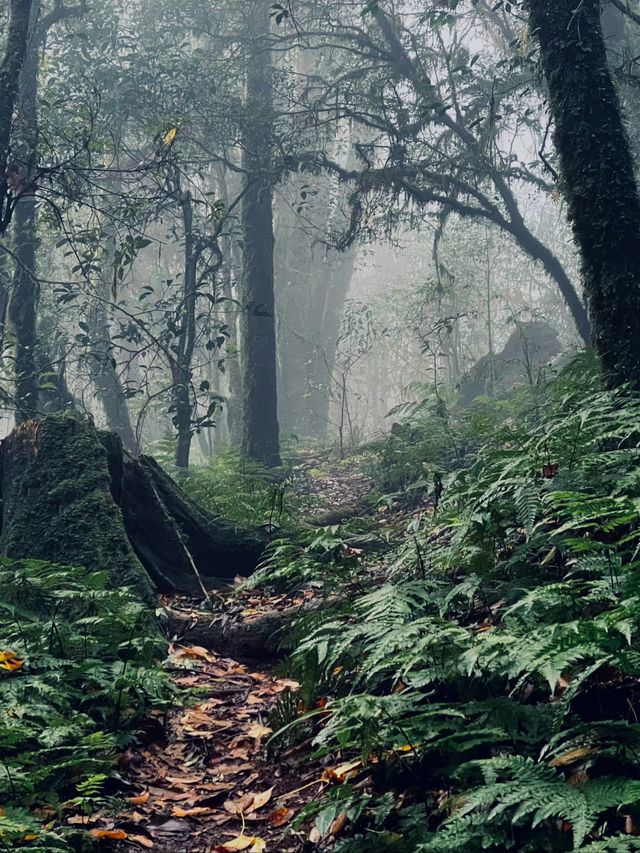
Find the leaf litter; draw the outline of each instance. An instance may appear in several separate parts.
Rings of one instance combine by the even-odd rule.
[[[165,719],[157,713],[154,740],[120,754],[117,771],[127,791],[126,808],[114,819],[99,811],[84,820],[93,837],[103,842],[125,841],[127,849],[151,849],[159,853],[228,853],[245,850],[256,853],[298,853],[308,835],[308,828],[292,834],[289,827],[304,806],[339,777],[320,761],[312,761],[305,750],[285,750],[275,756],[267,753],[265,745],[273,731],[268,724],[269,713],[281,694],[298,688],[296,681],[274,677],[264,669],[256,669],[200,646],[171,645],[169,662],[174,682],[197,698],[172,711]]]

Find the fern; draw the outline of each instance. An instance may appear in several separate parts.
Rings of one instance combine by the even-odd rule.
[[[374,451],[382,461],[406,452],[395,471],[451,470],[444,496],[432,518],[423,514],[388,560],[382,581],[378,572],[368,593],[353,593],[367,579],[355,578],[346,603],[297,632],[289,666],[302,682],[303,695],[311,697],[319,679],[329,712],[320,728],[312,715],[303,725],[315,726],[319,752],[350,748],[376,757],[375,772],[380,789],[405,789],[407,804],[376,825],[374,801],[368,803],[341,849],[476,853],[480,850],[558,853],[569,850],[634,851],[640,847],[626,832],[622,809],[635,814],[640,807],[637,756],[640,752],[640,431],[640,398],[627,390],[601,391],[594,375],[570,365],[527,411],[508,404],[497,409],[485,443],[465,470],[462,456],[420,442],[420,429],[440,429],[425,406],[413,413],[410,432],[397,431],[390,445]],[[308,545],[300,544],[295,560],[305,560],[306,580],[325,576],[328,564],[314,563]],[[465,422],[447,414],[446,426],[454,448],[464,439]]]

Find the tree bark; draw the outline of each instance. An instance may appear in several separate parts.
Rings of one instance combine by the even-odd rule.
[[[191,194],[187,191],[181,192],[178,185],[184,232],[184,255],[183,292],[177,319],[179,330],[175,360],[172,362],[173,398],[174,423],[177,431],[177,440],[175,461],[178,469],[184,472],[188,469],[193,432],[192,423],[194,406],[191,387],[192,373],[192,362],[195,345],[196,331],[197,267],[197,252],[194,235],[193,208]]]
[[[581,254],[585,293],[593,330],[593,339],[609,387],[628,382],[640,385],[640,199],[634,173],[634,166],[617,96],[608,66],[602,29],[600,0],[529,0],[530,25],[540,44],[542,66],[548,84],[550,109],[555,123],[555,143],[560,156],[563,184],[575,238]]]
[[[91,420],[71,411],[20,424],[0,445],[0,485],[2,501],[2,528],[0,534],[0,553],[10,557],[39,559],[108,572],[113,586],[132,585],[144,600],[151,602],[153,590],[201,593],[239,574],[249,575],[257,564],[268,539],[262,531],[244,531],[211,516],[196,506],[172,479],[148,456],[137,460],[123,452],[121,441],[115,433],[98,433]]]
[[[38,409],[39,380],[36,356],[37,332],[36,328],[39,287],[36,275],[36,259],[37,241],[36,228],[37,206],[31,185],[36,165],[37,123],[37,83],[39,59],[35,35],[35,19],[39,6],[38,1],[32,5],[29,32],[30,43],[26,52],[19,83],[19,123],[14,135],[17,160],[13,165],[21,184],[27,187],[26,192],[17,200],[14,217],[14,244],[16,264],[7,313],[8,329],[13,339],[15,363],[14,369],[15,387],[16,422],[21,422],[36,416]]]
[[[124,529],[122,513],[112,494],[112,479],[107,463],[107,455],[90,420],[68,413],[25,422],[17,427],[0,445],[0,483],[2,499],[2,529],[0,535],[0,553],[9,557],[41,559],[62,564],[84,566],[92,570],[108,572],[113,586],[132,585],[144,599],[152,601],[151,584],[132,548]]]
[[[102,230],[101,237],[103,254],[100,275],[96,283],[96,293],[94,303],[91,309],[91,345],[88,353],[89,365],[89,373],[104,412],[107,429],[119,435],[126,450],[134,455],[140,452],[138,441],[134,431],[122,384],[114,357],[114,348],[111,338],[109,301],[115,251],[115,235],[112,228],[108,225]]]
[[[32,0],[11,0],[9,25],[5,53],[0,70],[0,237],[4,234],[11,220],[15,198],[9,183],[8,166],[15,104],[19,89],[20,76],[27,52],[27,40],[31,15]]]
[[[247,183],[242,205],[243,261],[242,374],[243,453],[247,458],[269,466],[280,466],[279,431],[277,411],[276,331],[275,326],[272,147],[273,143],[273,99],[271,63],[271,52],[268,45],[270,13],[269,0],[260,0],[258,8],[251,11],[251,51],[246,72],[245,126],[243,136],[243,163]]]

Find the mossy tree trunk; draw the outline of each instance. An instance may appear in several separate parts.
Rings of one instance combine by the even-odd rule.
[[[98,433],[90,420],[70,411],[21,423],[0,445],[0,484],[2,499],[2,526],[0,534],[0,553],[8,557],[38,559],[109,572],[113,586],[127,585],[137,589],[142,599],[152,602],[153,590],[197,592],[219,585],[220,580],[252,572],[266,543],[264,535],[240,530],[213,518],[195,506],[174,481],[148,456],[137,460],[123,452],[121,440],[113,433]]]
[[[576,241],[581,252],[585,293],[593,330],[593,342],[601,360],[607,382],[611,387],[628,381],[640,387],[640,203],[633,162],[617,95],[607,63],[606,48],[601,25],[601,0],[528,0],[530,27],[540,43],[542,67],[548,84],[550,109],[555,123],[555,142],[560,158],[563,187]]]

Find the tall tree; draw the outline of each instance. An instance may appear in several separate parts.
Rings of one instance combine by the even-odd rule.
[[[10,15],[5,53],[0,70],[0,236],[6,231],[11,219],[15,198],[10,187],[8,166],[10,150],[11,135],[16,101],[18,94],[20,77],[27,51],[27,41],[31,16],[32,0],[11,0]]]
[[[242,208],[243,270],[242,372],[243,452],[247,458],[272,466],[280,465],[279,432],[277,405],[276,333],[275,318],[273,207],[273,144],[274,104],[270,42],[270,3],[266,0],[259,0],[258,4],[252,3],[247,15],[249,50],[246,73],[246,108],[243,137],[243,167],[247,178]]]
[[[576,241],[581,253],[585,293],[593,328],[593,339],[609,386],[630,381],[640,387],[640,201],[633,162],[617,95],[607,62],[606,47],[601,24],[601,0],[528,0],[530,26],[539,41],[542,65],[549,89],[549,103],[555,126],[555,142],[560,158],[563,187]]]

